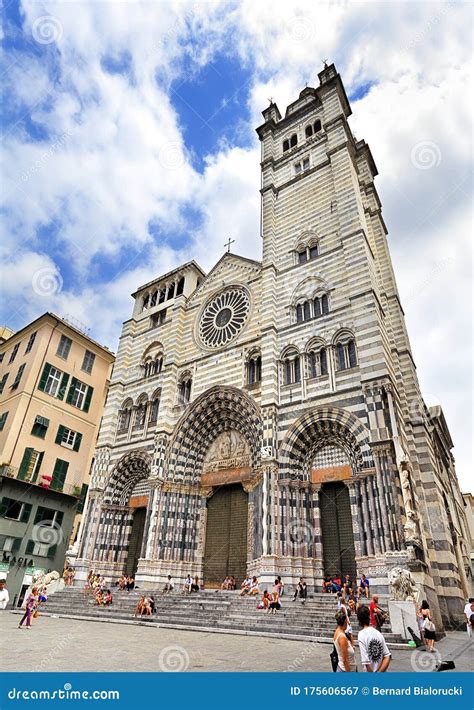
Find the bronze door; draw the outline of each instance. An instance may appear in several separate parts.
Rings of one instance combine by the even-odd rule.
[[[204,559],[204,583],[209,586],[219,586],[227,575],[234,575],[239,582],[246,577],[247,550],[248,496],[240,484],[223,486],[217,489],[208,501],[207,512],[206,537]]]

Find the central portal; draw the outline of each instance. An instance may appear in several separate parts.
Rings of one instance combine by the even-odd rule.
[[[348,489],[341,481],[322,484],[320,503],[322,537],[324,561],[324,573],[333,576],[338,573],[341,577],[349,573],[354,580],[356,573],[356,569],[351,509]]]
[[[231,484],[217,488],[209,500],[207,506],[207,521],[204,560],[204,583],[208,586],[215,586],[220,585],[227,575],[234,575],[239,583],[246,577],[247,555],[248,494],[244,491],[241,484]]]

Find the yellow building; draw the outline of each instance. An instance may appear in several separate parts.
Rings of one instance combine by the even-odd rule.
[[[86,494],[99,426],[107,394],[114,358],[112,353],[66,321],[50,313],[46,313],[0,343],[0,534],[0,576],[7,576],[11,597],[14,578],[20,594],[22,583],[19,567],[61,570],[69,541],[77,526]],[[48,532],[55,545],[41,546],[43,527],[50,525]]]

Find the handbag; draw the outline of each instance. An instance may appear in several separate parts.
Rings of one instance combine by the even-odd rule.
[[[335,646],[333,643],[333,648],[330,654],[330,658],[333,672],[337,672],[338,662],[338,654]]]
[[[428,631],[434,633],[436,629],[434,622],[428,617],[425,617],[423,628]]]

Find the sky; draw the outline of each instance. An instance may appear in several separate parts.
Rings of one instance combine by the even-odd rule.
[[[472,100],[471,49],[472,9],[468,2],[293,2],[179,2],[54,2],[5,0],[2,44],[3,128],[0,322],[16,330],[48,309],[85,327],[93,338],[116,351],[122,322],[130,316],[133,304],[130,294],[140,285],[193,258],[207,271],[219,259],[230,236],[235,253],[258,259],[262,253],[259,231],[260,148],[255,129],[262,121],[261,113],[272,97],[282,112],[306,84],[316,87],[323,60],[336,63],[352,105],[351,126],[357,138],[368,141],[380,174],[375,181],[381,198],[391,252],[418,374],[427,405],[442,404],[455,444],[454,454],[462,488],[472,490],[472,434],[471,205],[472,143],[470,104]]]

